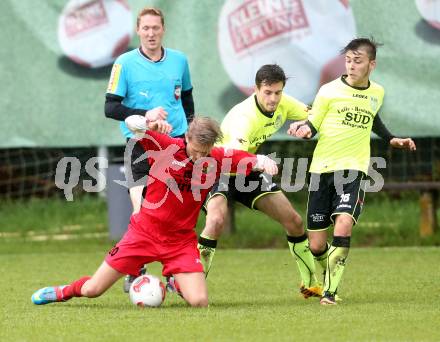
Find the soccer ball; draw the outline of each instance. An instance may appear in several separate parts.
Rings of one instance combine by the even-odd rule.
[[[126,0],[70,0],[65,6],[59,18],[58,29],[58,42],[64,54],[74,62],[83,66],[91,68],[97,68],[111,64],[118,56],[126,50],[131,40],[133,33],[133,22],[132,13]]]
[[[143,307],[157,307],[161,305],[165,298],[166,293],[164,284],[160,279],[152,275],[146,274],[147,275],[142,275],[135,279],[131,285],[129,291],[130,300],[131,300],[133,304]]]

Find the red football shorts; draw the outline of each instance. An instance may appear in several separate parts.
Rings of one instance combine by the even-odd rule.
[[[140,232],[133,228],[132,223],[128,226],[128,230],[122,238],[108,253],[105,260],[109,265],[120,273],[132,275],[138,275],[142,265],[157,261],[163,264],[162,274],[166,277],[179,273],[203,272],[203,266],[200,260],[199,250],[197,248],[197,237],[194,231],[181,237],[177,240],[169,241],[159,238],[157,234],[149,234],[146,232]]]

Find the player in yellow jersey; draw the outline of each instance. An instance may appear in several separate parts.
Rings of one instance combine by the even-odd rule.
[[[403,139],[394,137],[383,124],[378,114],[384,98],[384,88],[368,78],[376,66],[376,51],[377,45],[372,39],[360,38],[351,41],[342,51],[345,56],[346,75],[322,86],[317,94],[307,121],[291,124],[288,133],[297,137],[309,138],[319,132],[319,136],[310,168],[311,173],[307,214],[307,222],[311,251],[325,269],[324,292],[319,303],[325,305],[336,304],[335,297],[345,266],[349,251],[352,228],[357,221],[363,205],[364,197],[364,180],[368,170],[370,158],[370,135],[372,131],[396,148],[403,148],[413,151],[416,147],[412,139],[408,138]],[[333,240],[330,247],[327,243],[327,230],[332,222],[334,226]]]
[[[299,269],[302,281],[300,291],[306,299],[311,296],[319,297],[322,292],[315,275],[315,266],[313,256],[310,251],[308,241],[300,215],[296,212],[287,198],[273,181],[263,173],[253,172],[241,182],[237,177],[230,175],[216,184],[211,192],[206,204],[207,215],[205,227],[199,238],[199,247],[207,276],[217,244],[217,240],[223,232],[228,200],[237,200],[249,208],[259,210],[280,223],[286,231],[289,249],[296,261]],[[221,125],[222,132],[224,136],[221,146],[255,153],[260,145],[281,128],[286,120],[304,120],[307,116],[308,109],[306,105],[283,93],[283,89],[287,80],[284,71],[277,65],[264,65],[256,72],[256,80],[255,93],[231,109],[225,117]],[[244,188],[252,183],[255,185],[253,191]]]

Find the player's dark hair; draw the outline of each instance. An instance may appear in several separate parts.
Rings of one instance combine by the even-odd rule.
[[[187,138],[190,140],[194,140],[198,143],[204,145],[208,145],[213,146],[217,142],[221,141],[223,137],[220,127],[220,124],[215,120],[209,117],[204,117],[196,116],[191,122],[188,129],[187,134]]]
[[[368,56],[370,60],[375,60],[376,58],[376,54],[377,48],[383,45],[384,44],[379,43],[374,40],[374,38],[357,38],[352,40],[340,51],[342,55],[343,54],[347,53],[349,51],[356,51],[360,49],[361,48],[365,48],[367,52]]]
[[[164,26],[164,16],[161,10],[156,8],[150,7],[146,7],[142,9],[141,9],[137,17],[137,26],[135,27],[139,28],[139,23],[142,16],[148,15],[159,16],[161,19],[162,26]]]
[[[255,79],[255,83],[258,89],[262,84],[271,85],[275,83],[283,82],[283,87],[286,83],[287,79],[283,69],[279,65],[275,64],[266,64],[259,68],[256,74]]]

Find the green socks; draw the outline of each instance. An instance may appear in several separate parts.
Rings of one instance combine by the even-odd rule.
[[[332,244],[328,251],[327,266],[325,276],[324,292],[329,292],[333,294],[336,293],[338,287],[344,271],[347,257],[348,257],[350,245],[350,237],[346,237],[334,236]]]
[[[203,266],[206,278],[207,277],[211,266],[217,244],[217,240],[212,239],[208,237],[200,235],[198,241],[198,247],[200,254],[201,261],[203,265]]]
[[[302,284],[307,288],[312,287],[317,285],[318,283],[315,273],[315,265],[313,256],[310,251],[307,237],[306,233],[302,236],[297,237],[287,236],[287,238],[290,252],[296,260],[302,281]]]
[[[315,260],[320,266],[322,269],[324,275],[327,267],[327,261],[328,253],[330,246],[327,242],[327,244],[325,250],[317,254],[316,254],[312,252],[313,255]]]

